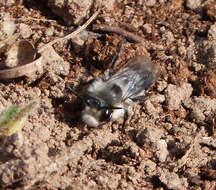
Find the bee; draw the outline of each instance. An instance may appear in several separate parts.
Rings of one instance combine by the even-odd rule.
[[[84,108],[81,113],[82,119],[86,124],[92,127],[97,127],[105,122],[114,121],[123,116],[124,120],[123,127],[128,118],[128,108],[135,100],[139,100],[145,98],[145,89],[155,82],[157,77],[156,66],[151,62],[151,58],[146,56],[136,56],[128,61],[125,66],[111,76],[106,77],[106,79],[96,78],[90,84],[87,89],[84,93],[80,94],[69,87],[70,91],[82,100],[84,104]]]

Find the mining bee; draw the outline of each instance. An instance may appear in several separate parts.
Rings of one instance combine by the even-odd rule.
[[[151,61],[150,57],[144,56],[136,56],[128,61],[125,66],[115,73],[105,79],[95,78],[90,84],[87,89],[84,93],[79,93],[72,89],[73,88],[68,87],[76,96],[82,100],[84,104],[84,108],[81,113],[82,119],[86,124],[92,127],[96,127],[103,123],[110,121],[114,121],[121,117],[124,117],[124,121],[123,126],[128,118],[128,108],[131,103],[135,100],[143,100],[145,97],[145,89],[155,82],[157,75],[157,70],[155,66]]]

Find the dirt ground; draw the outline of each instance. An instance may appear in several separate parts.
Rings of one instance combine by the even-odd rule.
[[[31,75],[0,81],[0,113],[11,104],[22,106],[34,100],[39,101],[39,106],[31,114],[22,130],[7,138],[5,142],[0,145],[0,188],[6,190],[16,189],[65,190],[121,189],[128,190],[155,189],[172,189],[176,190],[197,189],[212,190],[216,189],[216,20],[216,4],[214,0],[128,0],[116,1],[112,0],[100,1],[86,0],[81,2],[74,0],[63,1],[3,0],[0,4],[0,15],[2,20],[5,16],[12,18],[17,27],[18,39],[24,39],[30,41],[38,49],[49,42],[69,34],[83,24],[101,7],[99,14],[87,28],[73,39],[63,40],[55,44],[43,53],[44,59],[43,71],[36,75]],[[68,84],[76,88],[96,76],[103,76],[104,71],[108,68],[120,42],[124,36],[128,40],[121,46],[120,59],[114,70],[119,69],[131,58],[137,55],[151,56],[152,62],[160,69],[160,75],[154,85],[147,89],[145,101],[131,106],[131,114],[124,130],[122,128],[122,119],[105,124],[97,128],[90,128],[80,120],[81,105],[78,99],[64,87]],[[143,40],[139,43],[121,32],[102,32],[94,29],[94,25],[99,26],[103,24],[110,26],[116,26]],[[5,59],[3,51],[0,55],[1,65]]]

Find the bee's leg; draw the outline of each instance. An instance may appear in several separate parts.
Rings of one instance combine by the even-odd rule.
[[[67,89],[73,94],[77,96],[78,98],[79,96],[79,94],[71,87],[67,84],[65,87]]]
[[[122,40],[121,41],[118,45],[115,53],[112,59],[111,65],[111,69],[113,69],[116,63],[119,61],[121,49],[123,44],[127,41],[126,40],[125,38]]]
[[[122,126],[123,131],[125,134],[125,126],[127,121],[129,117],[128,109],[126,107],[124,110],[124,118]]]
[[[112,76],[114,67],[119,60],[120,56],[120,53],[123,43],[125,43],[126,39],[123,39],[118,45],[115,53],[113,57],[110,66],[111,64],[110,69],[107,69],[104,73],[104,80],[107,80]]]
[[[129,98],[133,101],[138,102],[140,103],[145,102],[146,98],[145,90],[144,90],[139,93]]]
[[[146,102],[144,101],[148,98],[147,97],[143,95],[144,96],[137,96],[131,99],[135,102],[140,102],[138,103]]]

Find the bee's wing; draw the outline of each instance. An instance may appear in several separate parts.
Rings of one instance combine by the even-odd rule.
[[[108,82],[113,83],[117,83],[121,88],[123,92],[122,93],[122,101],[124,101],[129,98],[133,99],[137,96],[149,86],[153,83],[154,83],[157,77],[157,70],[153,64],[152,63],[150,58],[145,56],[138,56],[134,58],[130,60],[129,60],[125,67],[121,69],[111,77],[108,81]]]

